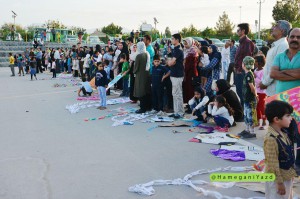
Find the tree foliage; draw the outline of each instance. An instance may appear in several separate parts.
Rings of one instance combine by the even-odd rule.
[[[200,36],[201,34],[200,30],[199,30],[192,24],[188,27],[184,27],[180,32],[180,34],[184,37],[196,36]]]
[[[202,32],[201,36],[206,37],[212,37],[216,35],[217,34],[216,31],[212,28],[206,27]]]
[[[171,32],[169,27],[166,27],[165,32],[165,36],[168,38],[172,37],[171,36]]]
[[[216,24],[216,29],[215,27],[217,35],[222,36],[231,36],[233,32],[234,27],[235,27],[233,23],[230,20],[228,16],[225,11],[224,11],[222,15],[218,17],[220,18],[219,19],[217,23]]]
[[[109,25],[102,28],[101,31],[104,33],[111,35],[120,34],[122,31],[122,27],[114,24],[115,23],[113,23],[109,24]]]
[[[66,26],[61,22],[57,20],[49,20],[45,22],[44,27],[52,29],[52,28],[61,29],[65,29],[68,27]]]
[[[299,24],[300,16],[299,10],[300,8],[300,0],[280,0],[282,1],[277,1],[277,2],[273,8],[272,14],[273,18],[275,21],[282,20],[286,20],[293,24],[293,25],[298,24]]]

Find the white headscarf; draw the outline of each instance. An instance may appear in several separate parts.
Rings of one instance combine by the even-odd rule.
[[[137,45],[137,54],[141,54],[145,53],[147,54],[147,58],[146,71],[149,71],[150,69],[150,54],[146,51],[146,47],[144,43],[145,42],[138,42]]]
[[[129,48],[131,48],[131,54],[129,56],[131,61],[135,61],[137,54],[137,49],[134,53],[134,46],[135,46],[137,45],[133,45]]]

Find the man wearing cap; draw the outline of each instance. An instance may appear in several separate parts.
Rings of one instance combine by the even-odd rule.
[[[254,127],[257,123],[257,118],[256,109],[258,98],[255,86],[254,76],[251,70],[255,69],[254,68],[255,59],[249,56],[247,56],[243,59],[242,66],[243,70],[245,71],[245,76],[243,80],[243,84],[242,91],[244,102],[244,119],[246,127],[246,129],[240,133],[238,135],[245,139],[250,138],[256,138],[256,135],[254,131]]]

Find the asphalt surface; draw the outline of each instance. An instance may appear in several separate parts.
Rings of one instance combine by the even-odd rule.
[[[50,79],[44,80],[30,81],[30,75],[10,77],[10,68],[0,68],[0,122],[1,126],[0,137],[0,198],[7,199],[41,199],[45,198],[54,199],[119,199],[150,198],[129,192],[128,188],[133,185],[147,182],[157,179],[171,179],[182,178],[187,174],[200,169],[211,169],[230,166],[250,166],[256,162],[250,161],[236,162],[226,161],[211,155],[208,150],[218,148],[217,145],[193,143],[187,141],[197,134],[193,133],[186,133],[172,134],[172,128],[158,128],[146,131],[155,124],[136,122],[131,126],[124,126],[112,127],[112,120],[108,119],[85,122],[84,118],[92,118],[106,115],[108,111],[101,111],[95,108],[90,108],[83,110],[76,114],[70,114],[64,106],[76,103],[77,87],[53,88],[54,83],[63,83],[63,80],[50,80],[51,76],[47,74],[36,74],[39,79]],[[163,186],[155,187],[156,193],[151,198],[164,199],[208,198],[186,186]],[[225,189],[209,187],[225,195],[245,198],[264,195],[236,187]],[[257,139],[251,140],[251,143],[262,146],[264,131],[260,131]],[[240,133],[243,129],[243,122],[231,129],[230,133]],[[108,106],[109,110],[121,107],[137,107],[137,105],[126,104],[120,105]],[[208,180],[207,175],[194,178]],[[177,128],[183,130],[189,128]],[[116,95],[109,98],[118,97]]]

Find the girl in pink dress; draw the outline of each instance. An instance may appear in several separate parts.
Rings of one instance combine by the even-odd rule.
[[[255,84],[258,96],[257,113],[257,118],[259,121],[259,128],[260,130],[264,130],[266,125],[265,108],[265,100],[266,96],[265,89],[260,89],[259,85],[262,80],[263,74],[263,67],[264,67],[266,62],[265,57],[264,55],[257,55],[255,58],[255,69],[254,73],[255,79]]]

